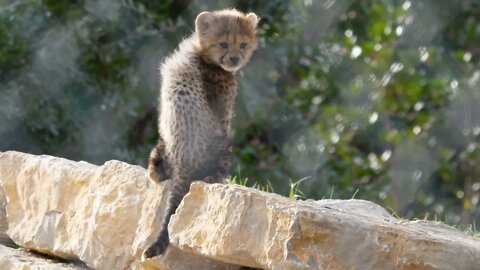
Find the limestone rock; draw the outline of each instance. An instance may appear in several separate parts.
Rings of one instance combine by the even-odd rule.
[[[171,242],[183,250],[200,254],[227,262],[267,269],[459,269],[480,269],[480,241],[444,224],[424,221],[405,221],[395,219],[380,207],[370,202],[359,200],[328,200],[299,202],[277,195],[233,185],[206,184],[198,182],[192,184],[189,194],[184,199],[169,225]]]
[[[6,232],[8,228],[8,224],[6,214],[6,205],[7,203],[6,198],[3,189],[0,184],[0,245],[2,245],[12,247],[16,246],[14,242],[9,237]]]
[[[144,263],[139,262],[143,249],[154,240],[160,228],[160,222],[166,202],[166,196],[169,186],[169,180],[159,185],[147,179],[145,169],[117,161],[110,161],[99,167],[85,162],[77,162],[50,156],[37,156],[10,151],[0,154],[0,184],[4,191],[7,201],[6,209],[8,224],[8,234],[18,245],[44,253],[68,259],[80,259],[90,267],[101,270],[122,269],[171,269],[175,270],[190,269],[234,269],[239,268],[227,264],[188,254],[173,248],[165,255]]]
[[[84,267],[78,266],[71,264],[64,263],[60,263],[33,255],[23,250],[10,248],[5,246],[0,245],[0,269],[5,270],[20,270],[18,269],[27,270],[64,270],[87,269]]]
[[[6,218],[6,209],[5,211],[6,203],[6,198],[4,194],[3,190],[0,185],[0,233],[5,233],[8,228],[8,224]]]
[[[166,202],[166,195],[170,185],[169,180],[159,185],[147,179],[145,169],[116,161],[110,161],[99,167],[85,162],[76,162],[49,156],[36,156],[14,152],[0,153],[0,230],[8,228],[7,232],[14,241],[24,247],[68,259],[80,259],[94,269],[189,269],[208,270],[239,269],[235,264],[271,269],[479,269],[480,255],[480,241],[444,224],[424,221],[406,221],[395,219],[379,206],[363,200],[347,200],[295,201],[276,195],[234,185],[193,183],[189,194],[185,197],[169,225],[171,241],[175,247],[171,247],[164,256],[142,263],[140,257],[143,250],[157,235]],[[57,269],[36,267],[34,263],[25,266],[14,261],[9,254],[19,251],[0,246],[0,269]],[[6,205],[6,214],[2,207]]]

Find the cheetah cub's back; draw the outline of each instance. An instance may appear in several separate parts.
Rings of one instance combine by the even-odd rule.
[[[198,15],[195,22],[195,32],[183,41],[172,55],[165,59],[161,67],[161,91],[159,101],[159,140],[150,153],[149,174],[152,180],[159,182],[171,177],[173,182],[159,235],[156,240],[143,254],[144,260],[163,253],[169,245],[168,226],[170,218],[189,189],[192,180],[201,180],[212,183],[217,182],[225,182],[225,174],[230,170],[231,160],[229,149],[234,101],[237,89],[234,73],[246,65],[257,46],[256,37],[256,28],[259,18],[253,13],[245,14],[233,9],[210,12],[203,12]]]

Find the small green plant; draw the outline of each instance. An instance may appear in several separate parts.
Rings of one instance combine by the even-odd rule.
[[[464,230],[465,232],[466,233],[474,237],[479,238],[480,238],[480,231],[478,231],[476,227],[476,223],[474,219],[473,223]]]
[[[256,182],[252,185],[248,185],[248,178],[243,178],[242,179],[240,175],[237,175],[233,176],[227,176],[227,182],[230,184],[236,184],[247,187],[249,186],[256,189],[266,192],[272,193],[276,193],[272,185],[270,180],[267,180],[267,184],[265,185],[259,184],[261,183]]]
[[[248,178],[241,178],[241,177],[237,175],[233,176],[229,175],[228,177],[227,175],[227,182],[230,184],[237,184],[243,186],[247,186],[248,180]]]
[[[356,189],[356,190],[352,196],[351,199],[355,199],[356,196],[359,191],[359,189]]]
[[[260,184],[257,182],[251,187],[258,189],[262,191],[271,193],[275,193],[275,191],[269,179],[267,179],[267,184],[265,185]]]
[[[402,219],[404,218],[400,217],[396,211],[390,207],[387,207],[389,211],[392,216],[398,219]]]
[[[289,196],[287,196],[291,199],[295,199],[295,196],[302,195],[300,196],[304,196],[304,193],[300,190],[299,185],[304,181],[310,178],[310,175],[309,177],[305,177],[295,182],[293,182],[291,178],[289,181],[290,181],[290,187]]]
[[[332,186],[332,188],[329,199],[332,199],[333,197],[334,192],[335,190],[335,186]]]

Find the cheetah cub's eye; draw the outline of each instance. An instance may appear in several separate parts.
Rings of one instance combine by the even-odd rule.
[[[228,43],[224,42],[221,42],[220,44],[219,42],[219,46],[224,49],[228,49]]]
[[[243,42],[240,44],[240,49],[245,49],[247,47],[247,43]]]

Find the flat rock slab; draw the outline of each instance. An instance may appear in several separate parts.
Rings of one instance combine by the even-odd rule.
[[[171,242],[180,249],[231,263],[267,269],[400,269],[480,269],[480,240],[441,223],[425,221],[407,221],[395,219],[379,206],[371,202],[360,200],[342,200],[296,201],[277,195],[235,185],[206,184],[201,182],[192,183],[189,193],[184,199],[169,225]]]
[[[0,269],[5,270],[71,270],[75,270],[88,269],[88,268],[71,264],[65,263],[61,263],[34,255],[26,251],[19,249],[15,249],[0,245]]]
[[[170,248],[165,255],[143,263],[140,261],[141,253],[156,237],[160,229],[160,220],[163,214],[170,182],[166,181],[160,185],[148,180],[145,169],[117,161],[109,161],[101,167],[84,162],[77,162],[50,156],[38,156],[10,151],[0,154],[0,184],[6,199],[6,218],[8,225],[7,233],[18,245],[47,254],[67,259],[78,259],[86,263],[89,267],[100,270],[125,269],[164,269],[181,270],[185,269],[214,270],[238,269],[238,267],[193,254],[188,254],[175,248]],[[6,225],[2,221],[2,213],[0,209],[0,228],[5,229]]]

